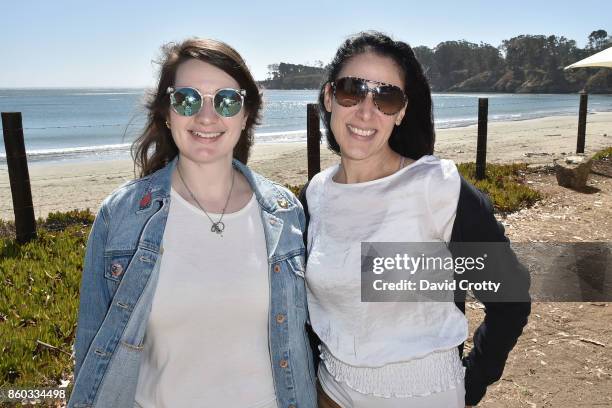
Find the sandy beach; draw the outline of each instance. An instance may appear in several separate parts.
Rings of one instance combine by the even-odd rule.
[[[108,160],[102,161],[54,163],[33,163],[29,168],[36,217],[45,217],[49,212],[89,208],[96,212],[101,200],[124,182],[134,178],[133,166],[130,160]],[[577,115],[571,115],[520,121],[490,122],[488,128],[487,161],[493,163],[525,162],[536,165],[551,165],[554,159],[575,152],[578,121]],[[249,163],[250,167],[273,180],[286,184],[299,185],[307,180],[306,143],[277,143],[254,145]],[[437,130],[436,155],[442,158],[453,159],[456,163],[475,161],[477,126]],[[600,149],[612,146],[612,112],[590,114],[587,120],[586,153],[591,154]],[[6,165],[0,165],[0,219],[13,219],[12,202]],[[339,158],[327,149],[324,141],[321,147],[321,167],[325,168],[337,162]]]

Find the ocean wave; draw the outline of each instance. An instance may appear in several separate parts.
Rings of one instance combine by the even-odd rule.
[[[64,95],[71,96],[87,96],[108,95],[141,95],[144,93],[140,92],[83,92],[79,93],[72,93],[66,94]]]
[[[269,132],[261,133],[257,132],[255,133],[255,137],[269,137],[285,135],[291,135],[306,134],[306,129],[303,129],[299,130],[285,131]]]
[[[90,146],[47,148],[36,148],[27,150],[28,161],[50,161],[94,159],[105,159],[111,156],[129,156],[131,143],[118,143]],[[549,110],[545,109],[534,110],[527,112],[511,112],[495,113],[489,112],[488,122],[517,121],[541,118],[572,115],[577,116],[574,108],[553,108]],[[255,143],[283,143],[306,142],[307,132],[306,128],[296,129],[290,129],[295,124],[287,123],[288,130],[270,131],[265,126],[255,133]],[[476,112],[463,112],[462,116],[445,118],[438,115],[435,121],[435,129],[443,129],[464,127],[477,124],[477,117]],[[588,110],[589,114],[612,111],[612,107],[608,105],[590,106]],[[0,163],[6,163],[6,155],[0,146]],[[294,127],[301,127],[306,124],[302,122]],[[325,135],[325,129],[321,126],[321,133]]]
[[[125,143],[123,144],[102,145],[94,146],[86,146],[67,148],[46,149],[28,150],[26,152],[27,157],[34,160],[52,157],[65,156],[69,156],[93,154],[103,152],[108,152],[127,151],[131,148],[131,143]],[[6,154],[0,153],[0,160],[6,161]]]
[[[477,123],[477,117],[462,117],[460,118],[438,119],[437,118],[434,122],[436,128],[443,129],[457,127],[463,127],[471,125]]]
[[[512,94],[497,94],[493,93],[489,94],[485,93],[432,93],[432,97],[439,98],[450,98],[448,99],[457,98],[474,98],[472,99],[481,98],[491,98],[489,99],[495,98],[508,97],[508,95],[514,95]]]
[[[488,122],[515,121],[538,119],[548,117],[553,117],[571,115],[575,115],[574,110],[570,109],[564,110],[558,109],[560,110],[546,110],[526,112],[517,113],[513,112],[494,114],[489,113],[488,118]],[[437,128],[444,129],[456,127],[463,127],[472,125],[478,123],[478,118],[475,114],[474,116],[454,118],[435,119],[435,126]],[[589,113],[596,113],[598,110],[589,109]],[[602,112],[606,110],[600,110]]]
[[[26,151],[27,159],[38,160],[44,160],[64,156],[85,156],[121,152],[129,152],[132,145],[131,143],[123,143],[119,144],[113,144],[89,146],[84,146],[64,148],[36,149]],[[283,131],[260,133],[255,133],[255,139],[259,142],[270,143],[268,142],[278,143],[302,141],[306,141],[306,130]],[[6,154],[0,152],[0,161],[6,162]]]
[[[305,129],[301,130],[270,132],[255,133],[255,142],[272,143],[279,143],[296,142],[305,141],[307,133]]]

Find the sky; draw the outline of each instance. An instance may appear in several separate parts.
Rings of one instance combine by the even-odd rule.
[[[592,30],[603,29],[612,35],[612,1],[582,0],[578,2],[541,0],[481,1],[464,0],[410,1],[355,1],[310,0],[301,2],[288,0],[260,1],[225,0],[212,2],[204,0],[180,0],[175,2],[154,0],[111,0],[101,1],[79,0],[31,0],[22,2],[8,1],[0,3],[0,88],[45,87],[146,87],[155,85],[158,66],[152,62],[160,55],[161,44],[194,36],[214,38],[225,41],[239,51],[258,80],[266,79],[269,64],[284,62],[299,64],[312,63],[318,60],[328,63],[343,40],[351,34],[365,30],[379,30],[412,45],[434,47],[442,41],[462,40],[499,46],[503,40],[522,34],[557,35],[576,40],[578,47],[584,47]]]

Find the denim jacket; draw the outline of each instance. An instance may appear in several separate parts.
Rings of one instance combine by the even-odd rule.
[[[68,407],[133,407],[147,323],[158,278],[160,261],[163,254],[162,239],[169,210],[171,175],[176,164],[176,159],[153,174],[125,184],[104,201],[96,218],[89,237],[83,270],[75,350],[76,358],[75,381]],[[233,166],[247,178],[260,206],[268,257],[270,294],[268,328],[269,349],[274,383],[278,406],[282,408],[316,407],[315,376],[311,351],[305,329],[307,314],[304,277],[304,248],[302,236],[305,226],[304,214],[300,203],[289,191],[255,173],[234,159]]]

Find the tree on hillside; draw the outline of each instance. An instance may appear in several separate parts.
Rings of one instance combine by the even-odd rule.
[[[472,60],[472,50],[476,45],[463,40],[461,41],[449,41],[443,42],[437,45],[434,50],[434,59],[430,78],[437,82],[444,89],[449,87],[458,82],[461,82],[469,77],[468,67]]]
[[[476,75],[487,72],[499,72],[504,68],[505,64],[499,50],[491,45],[486,43],[476,44],[464,40],[460,41],[448,41],[438,44],[433,51],[433,58],[431,58],[425,47],[417,47],[418,55],[422,55],[424,59],[433,59],[429,64],[431,68],[428,76],[435,85],[434,88],[439,89],[445,89]]]
[[[591,32],[591,33],[588,37],[588,48],[599,51],[604,49],[611,42],[606,31],[602,29]]]
[[[521,35],[502,42],[502,48],[505,52],[506,58],[506,63],[511,70],[520,70],[525,68],[530,69],[537,69],[545,66],[547,38],[542,35]]]
[[[505,63],[502,57],[499,49],[489,44],[481,43],[478,47],[473,48],[472,52],[475,62],[473,70],[477,73],[488,71],[496,71],[504,67]]]
[[[554,35],[520,35],[503,41],[499,48],[485,43],[475,44],[465,40],[440,42],[434,49],[424,46],[418,46],[413,49],[429,80],[432,90],[437,91],[487,91],[510,92],[574,92],[588,88],[589,92],[612,92],[612,71],[603,71],[595,69],[564,71],[564,67],[606,48],[612,46],[612,38],[604,29],[592,31],[588,38],[588,45],[584,48],[577,48],[576,41]],[[298,64],[280,63],[268,65],[268,80],[261,83],[269,89],[317,89],[325,75],[326,68],[322,61],[314,61],[313,66]]]
[[[413,48],[416,57],[422,66],[424,71],[427,75],[430,69],[432,68],[434,60],[434,54],[433,50],[426,46],[418,46]]]
[[[271,64],[267,66],[268,70],[268,79],[261,84],[269,89],[313,89],[318,88],[322,80],[325,69],[321,67],[298,64],[293,64],[283,62],[275,64]],[[316,65],[322,65],[322,61],[317,61]]]
[[[267,66],[268,70],[268,80],[277,80],[279,75],[278,68],[279,70],[279,64],[270,64]]]

